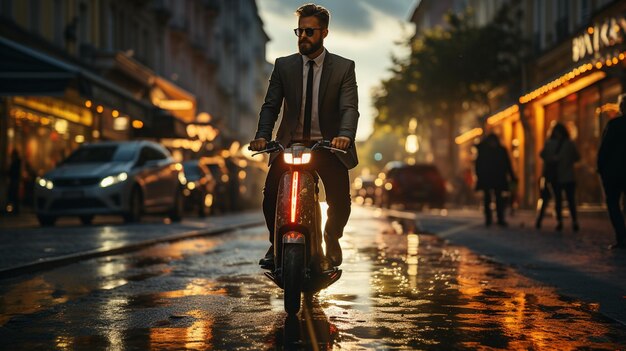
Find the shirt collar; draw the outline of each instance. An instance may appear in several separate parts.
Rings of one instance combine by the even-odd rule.
[[[302,55],[304,66],[306,66],[307,65],[309,61],[314,61],[316,66],[320,67],[323,64],[327,50],[324,48],[323,52],[317,57],[315,59],[311,60],[308,56],[304,55]]]

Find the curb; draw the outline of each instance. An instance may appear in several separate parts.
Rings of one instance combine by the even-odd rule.
[[[47,270],[89,259],[122,254],[140,250],[150,246],[206,236],[216,235],[239,229],[244,229],[262,225],[266,222],[256,220],[245,223],[241,223],[228,225],[218,228],[214,228],[206,230],[198,230],[181,233],[119,246],[106,249],[102,248],[54,257],[42,259],[21,265],[0,269],[0,280],[15,277],[21,275]]]

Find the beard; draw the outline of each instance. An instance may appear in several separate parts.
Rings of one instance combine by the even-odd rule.
[[[298,44],[299,52],[303,55],[309,55],[315,52],[320,49],[323,45],[323,38],[316,42],[309,41],[308,37],[306,41],[300,40]],[[308,42],[309,46],[305,46]]]

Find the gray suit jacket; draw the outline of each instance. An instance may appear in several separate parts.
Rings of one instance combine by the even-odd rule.
[[[349,170],[359,164],[354,143],[359,115],[358,108],[358,97],[355,73],[355,65],[353,61],[344,58],[327,52],[324,60],[319,90],[318,106],[320,127],[324,139],[331,140],[335,137],[342,136],[350,138],[353,142],[347,154],[339,153],[334,153]],[[303,78],[303,61],[300,53],[276,59],[265,100],[261,109],[257,132],[255,138],[264,138],[272,141],[272,132],[282,106],[283,110],[283,117],[277,133],[276,138],[282,145],[288,145],[295,134],[302,102]],[[274,153],[270,159],[270,163],[278,156]]]

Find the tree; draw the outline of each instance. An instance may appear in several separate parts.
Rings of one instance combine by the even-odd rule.
[[[394,57],[393,77],[382,82],[380,89],[374,95],[374,104],[379,112],[374,125],[407,125],[410,118],[418,118],[421,124],[431,122],[434,117],[444,117],[448,126],[449,156],[454,155],[457,118],[459,113],[471,105],[490,114],[489,93],[495,88],[517,80],[519,76],[522,43],[520,30],[512,19],[511,10],[506,4],[498,12],[492,21],[485,26],[479,27],[473,23],[471,13],[459,14],[448,14],[447,19],[448,26],[444,29],[433,29],[413,41],[407,41],[404,45],[412,45],[408,58],[401,59]]]

